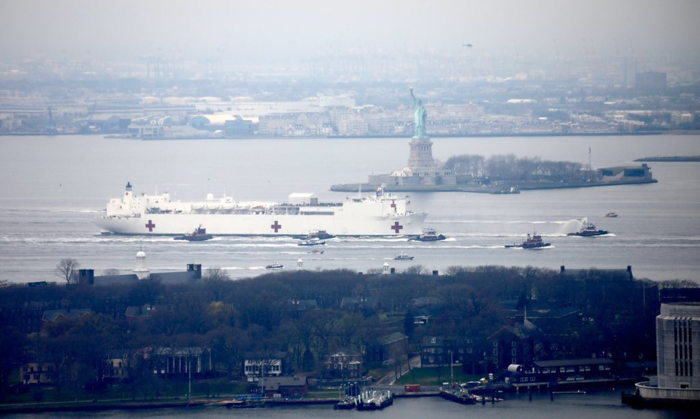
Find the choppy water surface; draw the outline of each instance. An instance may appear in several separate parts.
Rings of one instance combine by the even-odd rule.
[[[380,269],[385,262],[400,271],[414,264],[441,271],[452,265],[472,266],[490,264],[558,268],[561,264],[574,268],[623,268],[631,264],[636,276],[659,280],[679,278],[696,279],[700,261],[700,163],[651,163],[658,184],[523,192],[515,196],[454,193],[410,193],[413,209],[429,213],[427,224],[450,238],[438,243],[419,243],[400,238],[341,238],[329,240],[324,247],[312,249],[297,246],[297,240],[281,237],[219,237],[207,242],[189,243],[166,237],[101,236],[94,222],[109,198],[120,196],[126,181],[131,181],[137,192],[170,191],[173,199],[202,200],[206,193],[227,194],[242,200],[285,200],[290,192],[316,192],[323,200],[343,200],[347,194],[327,191],[332,183],[365,182],[368,174],[392,171],[407,165],[409,139],[132,141],[86,136],[80,137],[0,137],[0,264],[0,280],[18,281],[59,280],[52,272],[60,258],[71,257],[99,273],[107,269],[132,270],[138,249],[147,252],[147,264],[152,271],[181,270],[188,262],[224,269],[233,277],[253,276],[265,272],[264,266],[272,262],[284,263],[286,269],[294,269],[301,258],[306,269],[346,268],[361,271]],[[653,155],[700,155],[700,136],[646,136],[636,137],[458,138],[434,139],[434,155],[442,161],[455,154],[511,154],[587,163],[589,146],[594,167],[630,164],[636,158]],[[527,233],[540,232],[553,247],[535,251],[503,248],[505,244],[520,242]],[[566,237],[579,228],[583,216],[612,234],[593,238]],[[414,261],[392,261],[401,252],[415,257]],[[611,210],[621,215],[617,218],[604,218]]]

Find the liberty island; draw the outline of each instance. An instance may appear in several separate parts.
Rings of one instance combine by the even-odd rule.
[[[346,191],[372,190],[381,187],[389,191],[414,192],[467,192],[501,194],[517,193],[521,190],[552,189],[652,183],[656,182],[648,165],[613,167],[594,170],[589,166],[584,174],[569,178],[560,178],[553,180],[534,180],[526,173],[522,178],[500,179],[479,178],[449,169],[435,161],[432,154],[433,143],[427,134],[427,112],[421,99],[417,99],[411,87],[410,92],[414,107],[414,135],[409,143],[410,150],[407,167],[388,174],[369,175],[367,183],[355,183],[337,184],[330,186],[332,191]]]

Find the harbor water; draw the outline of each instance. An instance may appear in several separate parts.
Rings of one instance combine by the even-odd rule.
[[[300,407],[287,407],[236,409],[228,410],[222,407],[213,407],[186,409],[164,409],[137,411],[118,411],[54,413],[25,415],[21,417],[89,417],[112,418],[131,416],[154,418],[186,417],[207,418],[240,418],[307,419],[380,417],[389,419],[398,418],[404,419],[461,418],[498,419],[503,418],[526,419],[552,418],[571,419],[688,419],[696,417],[694,412],[668,410],[636,409],[620,404],[620,391],[601,391],[582,394],[558,394],[551,401],[548,393],[536,393],[530,402],[527,394],[511,395],[503,402],[491,404],[462,405],[436,397],[405,399],[398,399],[390,406],[380,411],[333,410],[330,405],[315,405]]]
[[[426,225],[449,237],[445,241],[430,243],[413,242],[403,238],[335,238],[319,249],[299,248],[297,240],[285,237],[217,237],[205,242],[176,241],[169,237],[103,236],[95,224],[108,199],[121,196],[126,181],[131,181],[136,193],[170,192],[173,200],[202,200],[208,192],[244,200],[284,201],[291,192],[314,192],[324,201],[341,201],[351,193],[329,192],[332,183],[366,182],[367,175],[395,171],[408,165],[409,139],[323,139],[147,141],[103,138],[99,136],[59,136],[55,137],[0,137],[0,264],[0,280],[13,282],[59,281],[53,270],[61,258],[76,258],[82,267],[95,269],[95,275],[114,269],[127,274],[134,268],[136,251],[145,250],[150,271],[183,270],[188,262],[225,270],[233,279],[264,274],[266,265],[275,262],[295,270],[300,258],[306,270],[345,268],[365,272],[381,269],[384,262],[400,271],[416,265],[441,272],[452,266],[500,265],[551,268],[624,268],[631,264],[635,276],[656,280],[697,279],[700,265],[700,163],[650,163],[657,184],[532,191],[509,195],[454,193],[409,193],[413,210],[428,212]],[[654,136],[477,138],[433,138],[433,155],[441,161],[458,154],[500,155],[574,161],[587,165],[590,147],[592,167],[631,165],[636,158],[661,155],[700,155],[700,135],[662,135]],[[523,240],[527,233],[539,233],[552,247],[535,251],[503,247]],[[611,233],[601,237],[566,237],[579,228],[583,217]],[[393,261],[394,256],[404,253],[415,258],[411,261]],[[616,218],[604,217],[609,211],[620,215]]]

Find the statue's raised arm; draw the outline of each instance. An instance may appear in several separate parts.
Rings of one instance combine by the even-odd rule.
[[[410,93],[412,98],[414,102],[414,126],[415,124],[414,138],[427,138],[425,128],[425,124],[427,116],[427,113],[425,109],[422,104],[422,101],[415,96],[412,88],[410,88]]]

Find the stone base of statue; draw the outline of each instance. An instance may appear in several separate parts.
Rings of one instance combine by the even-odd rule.
[[[426,177],[435,175],[438,169],[432,155],[432,142],[430,138],[426,137],[413,137],[409,143],[410,151],[408,163],[408,167],[415,176]]]

